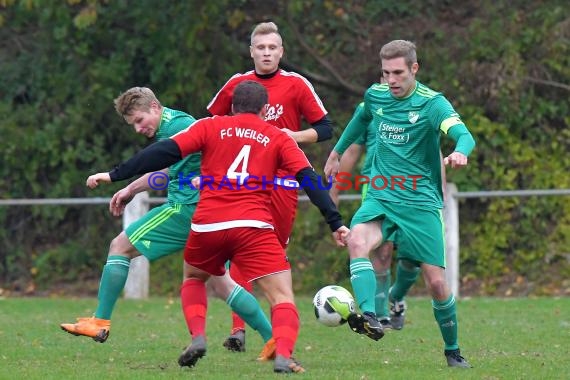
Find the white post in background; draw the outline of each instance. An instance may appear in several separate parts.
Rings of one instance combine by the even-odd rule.
[[[149,292],[149,261],[142,255],[131,260],[127,281],[124,290],[124,297],[127,299],[144,299],[148,298]],[[149,205],[148,201],[149,197],[148,192],[140,192],[127,205],[123,214],[123,229],[133,222],[137,220],[147,213],[149,209]]]
[[[443,212],[445,226],[446,262],[446,279],[449,286],[455,297],[459,299],[459,216],[458,201],[455,195],[458,193],[457,188],[455,184],[451,183],[447,183],[446,188],[445,202]]]

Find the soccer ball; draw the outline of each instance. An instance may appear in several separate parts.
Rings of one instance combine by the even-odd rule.
[[[333,327],[341,325],[347,322],[347,319],[350,314],[355,312],[355,301],[351,293],[343,287],[335,285],[330,285],[324,287],[317,292],[313,300],[314,312],[318,321],[326,326]]]

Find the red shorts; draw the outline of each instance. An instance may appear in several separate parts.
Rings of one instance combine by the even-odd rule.
[[[297,210],[298,194],[297,190],[288,189],[278,186],[271,193],[271,202],[269,208],[271,213],[276,234],[283,248],[287,247],[288,240],[291,235]]]
[[[270,229],[246,227],[209,232],[191,232],[185,247],[184,256],[186,263],[213,275],[220,276],[225,273],[225,263],[229,260],[238,267],[244,280],[248,282],[268,275],[290,270],[290,266],[285,251],[279,242],[274,230]]]

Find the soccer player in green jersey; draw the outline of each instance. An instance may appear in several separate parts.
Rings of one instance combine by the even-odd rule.
[[[165,256],[180,252],[184,249],[190,230],[191,222],[199,197],[199,191],[179,181],[179,177],[198,176],[200,169],[200,154],[193,154],[158,173],[147,173],[127,186],[115,193],[110,202],[110,211],[115,216],[121,215],[127,205],[137,193],[152,189],[151,176],[161,175],[170,177],[160,177],[164,181],[168,180],[168,195],[166,203],[152,209],[144,216],[130,225],[112,240],[100,282],[98,297],[98,305],[92,317],[78,318],[76,323],[65,323],[60,325],[62,329],[72,334],[89,337],[98,342],[104,343],[109,336],[113,309],[125,285],[129,272],[130,260],[142,254],[151,262]],[[151,89],[143,87],[134,87],[121,94],[114,102],[116,111],[126,122],[134,127],[135,132],[159,141],[167,139],[185,129],[195,121],[193,117],[183,112],[162,106]],[[254,296],[237,285],[227,278],[215,277],[213,287],[218,295],[223,297],[230,306],[268,341],[272,335],[271,325]],[[99,173],[89,177],[86,184],[93,189],[101,182],[101,176],[108,173]],[[182,291],[187,284],[183,282]],[[184,265],[185,275],[188,268]],[[181,306],[185,307],[184,298]]]
[[[363,201],[368,191],[376,142],[376,134],[377,130],[373,121],[354,143],[349,146],[340,159],[339,171],[341,183],[343,179],[350,180],[349,188],[360,186]],[[392,329],[401,330],[404,324],[405,310],[394,311],[390,313],[388,301],[388,294],[391,283],[391,267],[394,245],[392,241],[385,239],[381,246],[373,250],[371,260],[376,276],[376,287],[375,306],[376,316],[384,329]],[[330,188],[330,196],[338,207],[339,201],[339,194],[342,188],[346,188],[346,184],[338,183]],[[352,177],[351,173],[361,157],[364,152],[365,156],[360,172],[360,177]],[[440,150],[443,193],[445,198],[445,191],[446,175],[442,154]],[[362,111],[364,103],[360,103],[355,110],[355,114]]]
[[[350,261],[351,282],[361,314],[352,314],[349,319],[349,325],[355,331],[377,340],[383,336],[382,327],[375,317],[375,278],[368,252],[380,245],[384,238],[394,235],[394,242],[398,247],[396,275],[395,282],[389,293],[391,312],[404,314],[405,306],[404,297],[415,282],[421,269],[425,283],[432,298],[433,311],[445,344],[444,353],[449,366],[469,368],[469,363],[460,355],[455,299],[445,280],[444,227],[442,217],[443,202],[440,149],[440,134],[445,134],[456,142],[455,150],[444,159],[444,163],[456,169],[467,165],[468,157],[475,145],[474,139],[448,100],[441,94],[416,81],[415,76],[419,68],[415,45],[409,41],[395,40],[383,46],[380,51],[382,71],[386,84],[373,84],[365,93],[363,110],[350,121],[341,138],[329,156],[325,168],[325,174],[334,176],[338,171],[340,156],[365,130],[371,121],[376,125],[377,131],[370,185],[366,198],[352,219],[351,232],[348,242]]]
[[[373,154],[376,141],[376,130],[374,123],[370,123],[366,129],[354,143],[349,146],[340,159],[339,173],[347,180],[351,182],[347,188],[355,188],[359,186],[362,196],[362,200],[364,200],[369,187],[369,183],[364,181],[368,181],[371,173]],[[391,283],[391,265],[394,246],[392,241],[385,241],[381,246],[373,250],[371,257],[371,261],[375,272],[376,280],[375,310],[376,316],[384,329],[401,329],[402,325],[397,324],[392,326],[388,304],[388,293]],[[329,192],[334,202],[338,208],[339,200],[339,193],[345,186],[341,183],[337,183],[332,186]],[[360,175],[363,182],[356,184],[356,177],[352,177],[350,174],[360,159],[363,153],[365,153],[364,161],[360,170]],[[355,114],[362,111],[364,103],[360,103],[355,110]]]

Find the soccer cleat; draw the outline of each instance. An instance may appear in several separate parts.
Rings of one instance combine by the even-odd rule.
[[[393,329],[390,318],[386,317],[383,317],[378,319],[379,322],[382,326],[383,330],[389,330]]]
[[[467,368],[472,368],[472,366],[461,356],[459,348],[455,350],[445,350],[444,354],[447,360],[447,363],[449,367]]]
[[[305,369],[301,365],[301,364],[292,358],[286,358],[280,354],[275,357],[274,368],[274,372],[279,373],[304,373]]]
[[[192,343],[187,347],[183,351],[178,360],[178,364],[182,367],[184,366],[193,367],[195,366],[196,362],[206,354],[206,340],[204,336],[198,336],[192,339]]]
[[[360,334],[364,334],[370,338],[374,340],[380,340],[384,336],[384,332],[382,326],[376,317],[374,313],[370,312],[364,312],[363,314],[351,313],[348,317],[348,323],[351,329],[355,332]]]
[[[61,329],[71,334],[78,336],[85,336],[90,337],[97,342],[104,343],[110,335],[110,327],[111,321],[109,320],[92,317],[86,317],[84,318],[77,318],[77,323],[66,323],[60,324]]]
[[[246,352],[245,343],[245,330],[239,329],[234,332],[223,342],[223,346],[227,348],[227,350],[235,352]]]
[[[270,338],[265,344],[257,359],[255,360],[260,361],[267,361],[274,360],[276,356],[276,345],[275,340],[274,338]]]
[[[394,301],[391,299],[389,300],[390,308],[390,321],[393,329],[398,330],[403,329],[405,320],[405,313],[407,306],[405,300],[398,301]]]

